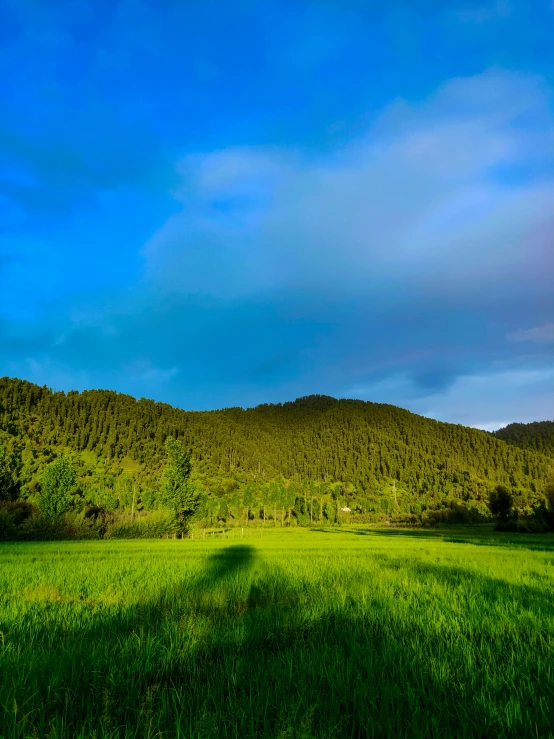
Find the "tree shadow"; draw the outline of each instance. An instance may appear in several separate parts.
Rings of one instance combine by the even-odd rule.
[[[248,568],[253,564],[255,557],[255,548],[249,545],[238,544],[226,547],[210,556],[207,567],[193,587],[204,586],[209,586],[218,582]]]
[[[338,529],[329,528],[321,529],[309,529],[313,533],[341,534],[360,536],[385,537],[395,539],[407,538],[421,540],[433,540],[451,543],[471,544],[483,546],[500,547],[508,549],[523,549],[533,551],[554,551],[554,534],[543,534],[509,533],[468,529],[464,527],[434,530],[420,529],[351,529],[342,527]]]
[[[450,543],[465,543],[485,546],[500,547],[510,549],[524,549],[534,551],[554,551],[554,536],[550,534],[528,534],[524,533],[514,534],[492,531],[468,530],[462,527],[448,530],[443,529],[438,532],[418,531],[383,530],[375,529],[375,536],[422,538],[431,539],[435,538]]]
[[[377,557],[380,567],[398,572],[402,567],[409,570],[411,581],[417,579],[423,583],[428,584],[434,581],[446,587],[452,593],[462,592],[468,603],[478,598],[481,608],[502,604],[515,610],[531,612],[542,617],[548,622],[552,618],[552,604],[545,589],[529,583],[514,583],[502,578],[489,575],[485,572],[446,563],[437,564],[416,560],[407,562],[404,558],[386,557]],[[548,580],[548,577],[530,571],[529,577],[535,581]]]
[[[31,641],[4,656],[4,679],[0,693],[5,712],[0,727],[1,736],[108,737],[273,737],[278,738],[341,737],[547,736],[553,718],[552,683],[536,670],[538,654],[545,660],[545,641],[553,635],[549,593],[476,576],[470,570],[393,559],[381,553],[372,555],[385,580],[371,585],[354,572],[330,577],[325,571],[313,576],[290,569],[266,562],[253,546],[231,545],[212,553],[203,572],[161,589],[142,603],[100,610],[67,626],[63,618],[67,604],[52,602],[34,614],[43,621],[43,631],[22,626],[20,635],[33,633]],[[522,634],[490,619],[514,598],[536,614],[525,635],[529,650],[517,646]],[[485,620],[459,627],[460,613],[437,606],[433,580],[451,590],[454,610],[465,597],[480,601]],[[414,590],[403,585],[404,570],[422,585]],[[4,628],[10,643],[19,636]],[[14,699],[19,704],[19,715],[13,712]],[[436,620],[422,618],[428,611]]]

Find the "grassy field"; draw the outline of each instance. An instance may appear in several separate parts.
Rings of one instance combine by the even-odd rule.
[[[0,544],[0,736],[5,737],[329,737],[554,737],[554,536],[485,535],[467,531],[446,533],[343,529],[339,531],[292,530],[258,533],[242,539]]]

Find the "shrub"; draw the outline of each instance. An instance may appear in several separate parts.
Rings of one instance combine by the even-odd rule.
[[[140,515],[133,521],[128,519],[116,520],[112,523],[108,525],[105,534],[105,538],[127,539],[138,538],[158,538],[166,534],[182,533],[183,529],[182,523],[176,519],[172,511],[162,509],[150,513],[146,515]]]
[[[421,521],[419,516],[415,514],[411,513],[403,513],[390,516],[390,521],[391,525],[404,526],[413,526],[420,525]]]
[[[22,535],[21,525],[34,514],[36,515],[36,509],[29,503],[25,501],[7,501],[0,503],[0,540],[7,541],[20,539]]]
[[[16,526],[20,525],[27,519],[37,512],[35,507],[29,502],[21,500],[1,503],[1,508],[7,511],[12,518]]]
[[[62,540],[70,538],[67,531],[63,525],[63,521],[59,518],[55,519],[45,516],[39,512],[38,515],[34,515],[25,520],[19,528],[19,534],[18,538],[25,540],[37,541]]]
[[[0,541],[12,541],[18,538],[18,528],[14,521],[13,517],[7,509],[3,505],[0,509]]]
[[[109,525],[114,521],[114,514],[103,509],[97,506],[91,506],[86,508],[83,512],[76,512],[64,514],[63,523],[64,529],[70,538],[79,539],[100,539],[104,537]]]

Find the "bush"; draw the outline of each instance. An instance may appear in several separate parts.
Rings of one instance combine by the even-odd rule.
[[[150,513],[146,515],[140,515],[132,522],[128,518],[121,520],[116,520],[112,523],[108,525],[105,534],[105,538],[125,539],[140,538],[158,538],[166,534],[179,534],[183,532],[183,527],[180,521],[177,520],[171,511],[161,509]]]
[[[102,539],[106,534],[109,524],[113,521],[114,517],[113,513],[107,511],[97,506],[91,506],[79,513],[75,512],[66,514],[63,519],[63,527],[70,539]]]
[[[0,503],[0,540],[7,541],[21,539],[22,532],[21,525],[38,512],[33,505],[25,501],[10,501]]]
[[[1,508],[4,509],[13,520],[14,524],[17,526],[21,525],[26,519],[37,513],[37,509],[29,502],[21,500],[16,501],[0,503]]]
[[[34,541],[62,540],[70,538],[65,528],[61,519],[52,519],[39,513],[26,519],[18,529],[18,538],[23,540]]]
[[[297,524],[303,527],[309,527],[311,524],[310,518],[309,514],[303,513],[296,513],[296,516]]]
[[[158,538],[165,535],[181,534],[184,530],[182,522],[176,518],[172,511],[164,509],[146,513],[139,513],[134,520],[130,520],[128,511],[114,512],[108,511],[98,506],[90,506],[81,512],[74,511],[55,518],[46,516],[32,505],[24,501],[6,502],[0,504],[0,541],[45,541],[49,540],[122,538],[126,539],[139,538]]]
[[[391,516],[390,521],[391,525],[404,526],[415,526],[420,525],[421,521],[419,516],[415,514],[409,513],[405,513],[401,514],[396,514]]]
[[[18,528],[14,521],[13,517],[7,509],[3,505],[0,509],[0,541],[12,541],[18,539]]]

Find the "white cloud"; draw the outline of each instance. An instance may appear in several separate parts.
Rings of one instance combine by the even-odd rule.
[[[176,193],[184,208],[168,220],[145,247],[148,279],[180,292],[236,297],[284,287],[298,289],[370,290],[376,284],[437,294],[509,289],[510,283],[534,285],[536,293],[548,289],[546,269],[554,264],[554,256],[545,241],[554,221],[554,178],[508,180],[501,171],[526,165],[538,157],[554,159],[552,132],[554,124],[548,113],[548,91],[539,79],[493,69],[481,76],[451,80],[421,105],[392,104],[365,136],[335,153],[315,158],[284,150],[242,148],[186,157],[178,164],[183,183]],[[520,118],[534,119],[532,136]]]
[[[508,336],[509,340],[518,341],[540,343],[549,343],[554,342],[554,323],[548,323],[543,325],[526,330],[519,330],[509,333]]]
[[[487,428],[554,415],[552,378],[543,367],[549,346],[536,347],[536,357],[507,366],[518,347],[505,337],[539,341],[515,330],[526,324],[541,337],[553,300],[554,165],[549,172],[544,162],[553,162],[553,122],[548,110],[549,91],[534,77],[493,70],[477,77],[452,80],[421,104],[393,103],[362,138],[333,153],[317,156],[304,152],[246,147],[186,156],[179,163],[180,182],[173,195],[182,206],[145,245],[145,278],[120,300],[98,299],[91,308],[74,310],[72,327],[53,349],[63,366],[69,361],[95,366],[104,386],[136,389],[137,393],[189,398],[213,408],[213,394],[231,404],[274,400],[314,392],[348,395],[405,406],[424,415]],[[538,161],[542,166],[541,177],[532,176]]]
[[[538,77],[493,69],[479,76],[450,80],[422,103],[393,102],[362,137],[335,152],[317,156],[295,151],[246,147],[186,156],[179,164],[181,183],[175,194],[183,209],[166,222],[145,247],[146,283],[164,294],[202,295],[208,308],[258,301],[287,322],[289,303],[295,320],[314,317],[335,327],[306,339],[304,352],[317,368],[311,382],[324,381],[331,394],[339,387],[349,387],[347,394],[404,405],[425,415],[481,426],[499,426],[509,420],[533,420],[552,408],[552,393],[538,382],[530,367],[499,371],[493,364],[511,359],[505,336],[516,312],[539,325],[553,300],[551,284],[554,262],[551,237],[554,227],[554,120],[549,108],[551,92]],[[295,353],[283,335],[279,351]],[[450,332],[442,312],[454,315]],[[433,323],[425,327],[417,323],[418,314]]]

